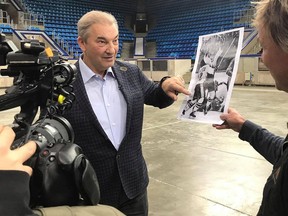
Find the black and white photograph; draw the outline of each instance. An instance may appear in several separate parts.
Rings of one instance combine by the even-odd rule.
[[[221,123],[220,114],[227,111],[237,71],[242,46],[244,31],[244,27],[207,35],[199,36],[198,48],[189,86],[189,90],[192,94],[184,99],[178,114],[178,119],[192,121],[207,123]]]

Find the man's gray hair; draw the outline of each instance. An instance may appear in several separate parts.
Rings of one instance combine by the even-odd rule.
[[[89,35],[89,27],[94,24],[106,24],[115,25],[118,31],[118,24],[116,18],[111,14],[107,12],[95,10],[92,11],[88,12],[81,17],[77,24],[78,30],[78,36],[79,36],[85,41],[86,41]]]

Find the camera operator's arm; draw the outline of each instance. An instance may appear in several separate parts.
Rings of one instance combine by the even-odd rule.
[[[13,130],[9,127],[0,125],[0,191],[0,211],[2,215],[19,215],[23,216],[34,215],[32,211],[29,207],[30,194],[29,193],[29,180],[32,173],[32,168],[22,164],[33,155],[36,150],[36,143],[31,141],[19,148],[11,151],[10,147],[14,140],[15,136]]]

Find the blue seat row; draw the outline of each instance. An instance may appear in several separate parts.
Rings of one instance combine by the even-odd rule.
[[[204,35],[240,27],[250,27],[250,22],[242,23],[234,23],[234,15],[235,11],[250,9],[251,5],[250,0],[233,0],[229,1],[225,0],[211,1],[194,0],[192,4],[190,0],[183,0],[180,5],[178,1],[168,1],[160,0],[156,2],[152,0],[147,0],[149,13],[154,16],[156,25],[149,31],[146,40],[149,41],[156,41],[157,47],[157,57],[164,57],[175,56],[180,58],[187,57],[195,59],[198,43],[198,39],[200,35]],[[163,4],[165,4],[165,8],[163,8]],[[158,13],[161,9],[162,13]]]
[[[76,41],[77,39],[77,23],[80,17],[85,13],[89,11],[97,9],[101,10],[105,10],[111,12],[116,18],[118,22],[120,39],[119,42],[120,43],[119,48],[121,51],[123,41],[134,41],[134,33],[125,27],[125,15],[130,13],[133,14],[136,3],[127,2],[127,3],[116,4],[113,2],[102,0],[97,0],[97,3],[90,0],[81,0],[81,7],[79,7],[79,1],[77,0],[62,1],[54,0],[49,0],[49,3],[45,0],[33,1],[35,0],[23,0],[25,5],[28,9],[31,12],[45,16],[45,23],[44,25],[46,33],[51,36],[53,35],[59,38],[60,41],[64,41],[73,47],[73,51],[74,49],[79,54],[81,51]]]

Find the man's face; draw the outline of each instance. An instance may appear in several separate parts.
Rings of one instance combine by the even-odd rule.
[[[88,37],[85,42],[82,37],[78,37],[78,43],[80,47],[83,52],[83,60],[89,68],[98,74],[103,75],[108,68],[113,66],[115,62],[116,57],[118,50],[118,32],[117,28],[113,25],[105,24],[93,24],[89,29]]]
[[[264,64],[266,65],[275,81],[276,87],[278,90],[282,90],[286,92],[288,92],[288,53],[285,53],[280,47],[275,44],[270,35],[266,32],[265,28],[260,28],[258,29],[259,41],[263,49],[262,55],[261,57]]]

